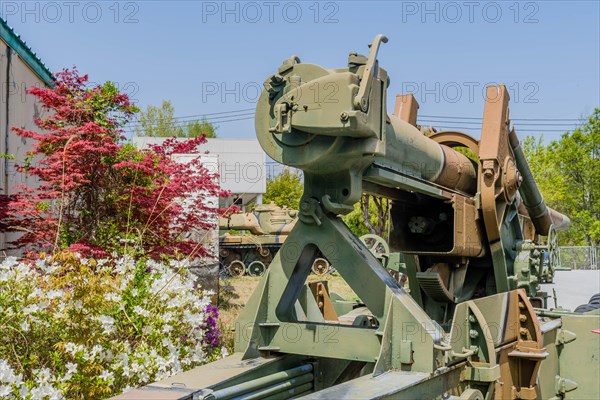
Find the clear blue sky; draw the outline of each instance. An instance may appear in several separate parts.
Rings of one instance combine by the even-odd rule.
[[[483,110],[482,87],[489,82],[501,82],[510,87],[512,118],[574,119],[590,113],[600,105],[600,7],[598,1],[481,2],[477,1],[438,2],[406,1],[266,1],[244,2],[200,1],[109,1],[44,2],[0,1],[0,9],[3,16],[27,42],[52,71],[75,65],[93,81],[113,80],[134,97],[141,107],[171,99],[177,116],[219,113],[250,109],[255,105],[257,88],[289,55],[296,54],[305,62],[317,63],[329,68],[344,67],[350,50],[368,53],[367,45],[378,32],[387,35],[390,41],[380,49],[380,65],[387,69],[392,81],[388,96],[390,110],[396,93],[413,91],[421,104],[420,114],[463,117],[481,117]],[[555,125],[561,121],[535,121],[533,126],[522,120],[517,126],[520,136],[543,133],[546,140],[558,137],[560,133],[550,131],[569,127]],[[239,121],[216,123],[220,137],[254,137],[252,118]],[[224,120],[250,117],[246,114],[237,117],[233,114],[216,115]]]

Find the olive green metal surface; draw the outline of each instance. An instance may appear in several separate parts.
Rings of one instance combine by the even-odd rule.
[[[548,309],[548,295],[539,289],[539,282],[552,276],[542,268],[543,254],[553,248],[539,237],[568,226],[568,218],[540,205],[542,201],[514,135],[508,112],[509,96],[504,85],[488,86],[489,93],[499,93],[500,102],[485,102],[481,141],[459,132],[433,132],[418,125],[414,108],[394,116],[387,113],[388,74],[377,62],[378,49],[388,39],[379,34],[370,46],[369,56],[350,53],[347,67],[334,69],[302,63],[297,56],[289,57],[267,81],[257,105],[255,125],[259,142],[272,159],[304,171],[304,189],[297,221],[236,322],[235,355],[149,386],[158,390],[180,390],[182,398],[205,398],[431,399],[599,399],[600,334],[591,331],[600,329],[600,311],[582,314]],[[389,198],[392,202],[389,254],[379,258],[343,223],[341,216],[353,210],[363,192]],[[314,260],[324,257],[361,300],[354,302],[342,302],[336,294],[318,293],[328,286],[308,287],[306,283]],[[406,291],[383,266],[391,261],[407,278]],[[476,155],[471,161],[452,147],[467,147]],[[396,110],[419,105],[413,100],[396,106]],[[522,187],[523,176],[531,180]]]

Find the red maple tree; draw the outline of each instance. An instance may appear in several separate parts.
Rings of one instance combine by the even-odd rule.
[[[188,237],[191,231],[213,229],[219,206],[206,200],[229,194],[220,189],[217,176],[202,166],[198,146],[206,142],[205,136],[187,140],[168,139],[162,144],[142,151],[124,142],[123,128],[139,109],[110,82],[88,88],[88,75],[80,75],[75,68],[56,73],[54,86],[50,88],[33,87],[28,90],[48,112],[48,116],[34,120],[43,133],[19,128],[12,128],[17,135],[34,140],[33,148],[28,154],[36,163],[32,165],[21,165],[18,170],[38,178],[40,186],[34,189],[19,186],[16,194],[0,198],[0,230],[22,232],[12,245],[33,249],[69,249],[97,256],[117,250],[133,250],[152,255],[207,255],[207,251],[199,241]],[[187,163],[179,163],[171,156],[182,153],[199,155]]]

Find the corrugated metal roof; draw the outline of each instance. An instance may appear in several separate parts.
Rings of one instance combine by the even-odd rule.
[[[29,66],[47,85],[52,86],[53,81],[51,72],[49,70],[32,49],[28,47],[25,41],[21,39],[20,35],[16,34],[4,19],[0,18],[0,38],[22,58]]]

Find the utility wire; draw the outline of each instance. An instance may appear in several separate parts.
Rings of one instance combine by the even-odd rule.
[[[243,115],[250,115],[249,111],[250,112],[254,113],[255,108],[250,108],[248,109],[236,110],[211,113],[191,115],[185,116],[173,117],[172,119],[179,123],[201,121],[204,119],[210,120],[212,119],[239,116],[234,114],[246,113]],[[133,128],[138,127],[142,125],[139,120],[134,121],[124,126],[124,128]],[[214,117],[212,116],[223,115],[220,117]]]
[[[217,115],[236,113],[242,112],[255,111],[255,108],[249,108],[245,109],[237,110],[226,111],[211,113],[197,114],[185,116],[173,117],[173,119],[197,118],[200,118],[208,116]]]
[[[250,120],[254,118],[255,107],[245,109],[184,116],[174,117],[170,126],[175,127],[182,127],[189,123],[206,121],[213,124],[229,123],[230,122]],[[563,132],[575,128],[585,121],[581,118],[512,118],[511,121],[518,122],[516,127],[528,127],[521,130],[527,131],[548,132]],[[478,117],[453,116],[419,115],[418,122],[423,123],[430,124],[439,129],[464,130],[478,130],[481,125],[482,118]],[[135,132],[138,128],[142,128],[144,125],[137,121],[124,126],[125,132]],[[555,127],[560,129],[549,129],[544,127]],[[472,127],[467,125],[475,125]]]
[[[436,128],[444,130],[464,130],[479,131],[479,129],[474,127],[449,126],[435,125],[434,128]],[[528,129],[524,129],[521,131],[528,132],[559,132],[563,133],[567,131],[568,130],[562,129],[542,129],[526,128]]]
[[[565,121],[582,122],[582,118],[511,118],[511,121],[544,121],[542,122],[549,121]],[[472,120],[482,120],[482,117],[475,117],[453,116],[445,116],[423,115],[418,115],[418,117],[428,118],[445,119],[449,119]]]
[[[178,125],[185,124],[190,122],[205,121],[203,120],[210,121],[214,121],[222,119],[226,119],[234,117],[245,116],[250,116],[254,115],[254,112],[247,112],[245,113],[231,113],[226,115],[218,116],[207,118],[206,117],[193,119],[181,120],[176,120],[170,123],[172,125]],[[128,128],[132,128],[141,127],[145,124],[138,122],[137,123],[129,124],[124,127]],[[152,124],[150,125],[153,126],[158,125],[158,123]]]
[[[417,122],[438,123],[461,124],[472,125],[476,125],[481,126],[481,122],[463,121],[434,120],[424,118],[420,120],[418,117]],[[515,125],[520,126],[555,126],[553,127],[560,126],[577,126],[581,123],[572,122],[570,123],[519,123]],[[510,120],[513,121],[515,120]]]
[[[230,119],[229,120],[217,121],[219,124],[223,123],[227,123],[237,121],[251,120],[255,117],[251,116],[250,117],[246,117]],[[135,133],[135,130],[126,130],[123,132],[128,133]]]
[[[209,119],[207,117],[206,121],[212,124],[218,124],[236,121],[254,119],[254,112],[251,113],[244,113],[233,115],[226,115]],[[169,124],[170,127],[183,127],[189,123],[194,122],[203,122],[205,119],[197,119],[195,120],[180,121]],[[127,132],[132,132],[136,131],[136,128],[141,128],[144,126],[141,124],[134,125],[129,125],[124,127]],[[159,124],[154,124],[150,126],[156,127]]]

